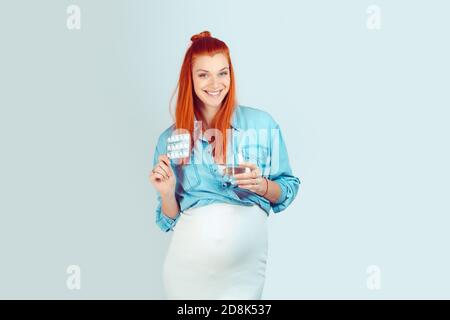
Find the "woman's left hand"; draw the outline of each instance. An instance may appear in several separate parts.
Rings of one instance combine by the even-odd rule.
[[[234,177],[239,188],[247,189],[258,194],[259,195],[263,195],[265,192],[267,187],[267,183],[261,175],[261,170],[253,163],[246,162],[242,163],[239,163],[239,166],[246,167],[250,168],[250,172],[245,173],[235,174]]]

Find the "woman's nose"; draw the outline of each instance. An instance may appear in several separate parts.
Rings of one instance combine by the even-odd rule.
[[[216,87],[218,83],[218,78],[214,76],[211,77],[210,85],[214,88],[216,88]]]

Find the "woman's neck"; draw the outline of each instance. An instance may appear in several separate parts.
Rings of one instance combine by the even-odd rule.
[[[200,108],[203,120],[203,121],[207,122],[203,125],[207,128],[211,128],[212,122],[218,110],[217,108],[204,105],[201,105]]]

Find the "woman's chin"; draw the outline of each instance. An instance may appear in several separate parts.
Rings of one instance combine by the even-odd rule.
[[[222,104],[223,100],[219,101],[212,101],[206,100],[208,101],[203,101],[204,104],[210,108],[220,108]]]

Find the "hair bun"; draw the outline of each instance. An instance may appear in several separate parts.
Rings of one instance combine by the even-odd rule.
[[[192,36],[191,39],[191,41],[195,41],[202,38],[211,37],[211,33],[208,31],[204,31],[200,33]]]

